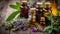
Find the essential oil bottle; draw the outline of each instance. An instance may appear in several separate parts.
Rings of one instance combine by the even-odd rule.
[[[28,18],[29,6],[26,0],[22,0],[21,2],[22,2],[21,10],[20,17],[23,18]]]
[[[43,7],[41,2],[37,2],[36,7],[36,21],[39,22],[41,21],[39,21],[41,16],[45,16],[43,14],[44,10],[43,12]]]
[[[30,11],[31,19],[34,23],[36,20],[35,21],[36,18],[36,8],[30,8]]]
[[[51,3],[49,2],[44,3],[46,4],[45,9],[46,12],[51,12]]]
[[[30,8],[30,16],[29,14],[30,18],[29,16],[30,20],[30,25],[28,26],[33,27],[37,24],[35,24],[36,22],[36,8]]]
[[[43,30],[46,26],[45,17],[41,17],[40,20],[40,25],[42,29],[43,27]]]

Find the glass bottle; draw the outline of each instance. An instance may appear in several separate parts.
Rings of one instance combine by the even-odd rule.
[[[43,10],[42,3],[41,2],[37,2],[36,7],[36,20],[39,24],[40,20],[39,22],[40,18],[40,17],[44,16],[43,13],[44,11]]]
[[[36,17],[36,8],[31,8],[30,11],[31,17],[31,19],[34,23],[36,20],[35,21]]]
[[[44,12],[48,14],[51,13],[51,3],[49,2],[44,3],[46,4],[45,9],[44,11],[46,11]]]
[[[46,26],[45,17],[41,17],[40,20],[40,24],[42,29],[44,29]]]
[[[30,19],[31,17],[30,23],[30,27],[35,27],[36,26],[35,22],[36,24],[36,8],[30,8]]]
[[[26,0],[22,0],[21,12],[20,15],[21,18],[28,18],[29,6],[30,5],[28,5]]]

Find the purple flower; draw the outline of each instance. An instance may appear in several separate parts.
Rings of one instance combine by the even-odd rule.
[[[32,32],[36,32],[37,30],[34,26],[32,29]]]

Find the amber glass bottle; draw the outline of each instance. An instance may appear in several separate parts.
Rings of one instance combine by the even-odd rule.
[[[27,1],[23,0],[25,1],[22,1],[21,11],[20,16],[22,18],[28,18],[29,6],[28,7]]]
[[[42,29],[43,27],[43,30],[46,26],[45,17],[41,17],[40,20],[40,24]]]
[[[37,2],[36,7],[36,20],[39,24],[40,20],[40,17],[44,16],[43,13],[44,12],[43,10],[42,3],[38,2]]]
[[[36,17],[36,8],[32,8],[30,9],[31,17],[32,21],[35,22],[36,20],[35,21]]]
[[[44,3],[46,4],[45,8],[44,9],[46,10],[44,10],[46,14],[48,14],[52,12],[51,9],[51,3],[49,2]]]
[[[30,23],[30,27],[32,27],[36,26],[35,22],[36,24],[36,8],[30,8],[30,14],[31,18]]]

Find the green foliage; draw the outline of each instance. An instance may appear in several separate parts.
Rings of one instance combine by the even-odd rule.
[[[16,11],[10,14],[6,20],[6,24],[5,22],[3,25],[6,29],[10,30],[14,24],[13,21],[14,23],[14,19],[18,18],[19,15],[20,17],[20,11],[21,3],[16,2],[16,5],[10,5],[10,7],[16,10]]]
[[[16,3],[16,4],[19,8],[21,5],[21,3],[17,2]]]
[[[50,34],[52,32],[53,28],[51,26],[47,26],[44,30],[44,31],[49,33]]]
[[[12,20],[15,16],[16,18],[16,15],[20,13],[19,10],[20,12],[21,3],[17,2],[16,1],[16,5],[10,5],[10,7],[17,10],[17,11],[12,13],[7,19],[7,21]]]
[[[10,5],[10,7],[17,10],[18,11],[20,11],[21,3],[16,2],[16,5]]]
[[[49,20],[53,19],[53,15],[50,13],[51,14],[45,15]]]
[[[10,13],[10,17],[9,15],[6,21],[9,21],[14,19],[17,14],[18,16],[19,11],[16,11],[11,14]]]
[[[8,21],[13,20],[20,12],[21,3],[16,2],[16,5],[10,5],[10,7],[17,10],[18,11],[16,11],[9,15],[7,19],[5,20]]]
[[[2,25],[6,28],[4,29],[10,30],[13,26],[14,22],[13,24],[13,21],[10,21],[6,22]]]
[[[44,31],[49,33],[50,34],[54,31],[57,31],[58,32],[60,28],[59,29],[60,26],[58,26],[59,22],[59,20],[54,18],[55,17],[51,14],[45,16],[51,21],[51,25],[46,27],[44,30]]]
[[[11,8],[18,10],[19,8],[15,5],[10,5]]]

